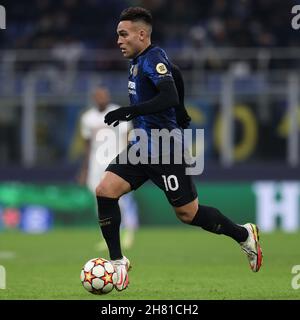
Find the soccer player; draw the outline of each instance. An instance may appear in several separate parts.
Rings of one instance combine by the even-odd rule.
[[[116,155],[113,151],[104,158],[104,155],[97,151],[101,144],[101,134],[103,137],[107,129],[113,130],[116,136],[122,138],[118,140],[118,146],[119,150],[125,149],[127,145],[128,124],[124,122],[117,128],[110,128],[104,121],[104,117],[109,112],[118,109],[120,106],[110,102],[110,93],[106,87],[97,87],[93,93],[94,105],[89,108],[82,115],[80,119],[80,124],[81,134],[85,142],[85,153],[79,176],[79,184],[86,184],[90,191],[94,194],[97,186],[101,177],[104,173],[107,166]],[[132,247],[134,240],[135,232],[138,227],[138,218],[137,205],[131,193],[129,193],[120,198],[119,202],[122,218],[122,244],[123,248],[128,249]],[[100,251],[107,249],[105,240],[96,246]],[[115,136],[109,136],[111,140]],[[114,141],[108,141],[111,145]]]
[[[190,175],[186,175],[187,164],[183,161],[181,165],[174,162],[166,164],[162,161],[157,164],[143,162],[136,164],[131,163],[128,151],[125,155],[128,161],[124,164],[120,159],[124,157],[124,151],[108,166],[104,175],[96,189],[100,227],[109,249],[111,261],[114,265],[118,275],[116,289],[120,291],[126,288],[129,282],[128,273],[130,262],[122,253],[119,236],[120,214],[118,199],[122,195],[138,188],[149,179],[164,191],[178,218],[184,223],[199,227],[216,234],[222,234],[230,237],[236,241],[247,255],[251,269],[256,272],[260,269],[262,262],[262,252],[259,244],[258,227],[250,222],[242,226],[234,223],[221,213],[218,209],[199,204],[195,186]],[[188,126],[190,120],[183,104],[183,81],[179,70],[171,64],[164,50],[151,44],[152,18],[150,11],[140,7],[131,7],[126,9],[121,13],[119,23],[117,27],[118,44],[124,57],[130,59],[129,78],[128,84],[130,101],[130,106],[117,109],[108,113],[105,117],[105,122],[109,125],[117,126],[121,121],[133,120],[133,125],[135,129],[145,130],[150,146],[153,139],[153,129],[175,130],[174,142],[180,138],[184,128]],[[148,156],[161,159],[164,152],[162,149],[148,148]],[[125,151],[140,144],[140,140],[134,139]],[[171,148],[169,154],[174,153],[175,149]],[[152,150],[156,150],[156,155],[152,154]]]

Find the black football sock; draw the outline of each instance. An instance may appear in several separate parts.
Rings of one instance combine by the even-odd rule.
[[[120,210],[118,202],[118,199],[102,197],[97,197],[98,211],[99,223],[103,236],[107,244],[111,260],[114,260],[122,258],[122,255],[120,241],[120,231],[121,217]]]
[[[199,226],[203,228],[204,230],[209,231],[216,234],[223,234],[232,238],[238,242],[244,242],[248,237],[248,231],[243,227],[234,223],[222,214],[218,209],[211,207],[199,205],[198,210],[194,218],[191,223],[191,225]]]

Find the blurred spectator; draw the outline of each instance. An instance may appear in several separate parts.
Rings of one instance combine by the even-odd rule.
[[[180,49],[181,57],[174,57],[174,61],[180,64],[183,69],[191,69],[196,65],[204,70],[225,70],[230,62],[224,62],[218,51],[219,47],[239,47],[246,48],[251,47],[266,48],[294,46],[299,45],[298,34],[291,27],[291,9],[297,0],[204,0],[200,1],[192,0],[88,0],[84,1],[74,0],[29,0],[25,1],[15,0],[5,4],[7,11],[8,29],[0,34],[0,48],[4,49],[8,48],[45,49],[44,57],[50,55],[66,73],[71,81],[78,63],[86,69],[98,71],[114,69],[121,70],[126,69],[127,65],[115,55],[104,56],[100,50],[89,64],[84,59],[84,51],[90,49],[117,49],[117,42],[116,28],[121,11],[128,6],[142,6],[148,8],[152,11],[155,26],[153,34],[153,42],[165,48],[167,52],[171,49]],[[270,60],[267,65],[286,67],[292,66],[294,63],[279,61],[274,62]],[[206,50],[207,61],[198,59],[202,49]],[[252,68],[256,68],[255,62],[247,61]],[[183,63],[175,59],[185,58]]]
[[[184,46],[186,42],[186,35],[192,26],[202,25],[214,46],[242,46],[246,47],[257,46],[284,46],[294,42],[296,36],[290,27],[291,9],[296,2],[292,0],[234,0],[230,1],[220,0],[179,0],[175,1],[167,0],[129,0],[125,1],[117,0],[88,0],[84,1],[72,0],[60,0],[56,1],[44,0],[14,0],[5,5],[7,10],[9,25],[2,47],[44,48],[56,46],[57,42],[61,41],[61,36],[74,36],[84,42],[87,47],[98,48],[115,47],[115,29],[121,10],[128,6],[137,5],[147,7],[152,11],[156,26],[154,38],[161,42],[161,46]]]
[[[129,127],[127,122],[120,123],[120,126],[113,128],[104,123],[104,118],[107,113],[120,107],[121,106],[111,103],[111,98],[109,90],[104,87],[97,87],[93,93],[93,105],[82,114],[80,121],[81,134],[85,144],[85,153],[78,179],[79,184],[86,184],[92,193],[95,195],[95,191],[101,180],[109,163],[115,158],[118,153],[126,148],[127,144],[127,135]],[[122,218],[122,229],[121,240],[123,248],[128,249],[132,247],[134,239],[135,233],[138,227],[138,209],[132,193],[122,195],[119,202]],[[95,247],[102,252],[107,249],[106,242],[104,240]],[[111,147],[110,152],[99,152],[104,142]],[[116,150],[112,147],[116,142]],[[109,130],[110,135],[107,134]]]

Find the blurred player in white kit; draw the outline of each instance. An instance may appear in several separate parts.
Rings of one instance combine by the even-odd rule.
[[[106,87],[97,87],[93,93],[94,104],[86,111],[82,115],[80,121],[80,128],[81,134],[85,142],[85,153],[79,177],[80,184],[86,184],[93,194],[95,194],[95,190],[108,165],[117,155],[121,151],[127,147],[128,122],[122,122],[119,126],[115,127],[109,126],[104,123],[104,117],[109,112],[119,108],[120,106],[110,102],[110,93]],[[122,218],[121,233],[121,239],[122,245],[125,249],[129,249],[133,244],[135,231],[138,227],[138,214],[137,205],[131,193],[128,193],[120,198],[119,202]],[[117,139],[116,152],[111,148],[109,154],[105,154],[98,152],[104,136],[110,138],[107,134],[107,130],[114,130],[116,138],[112,137],[110,139]],[[103,250],[107,248],[104,240],[96,246],[99,250]],[[106,141],[105,143],[113,146],[114,141]]]

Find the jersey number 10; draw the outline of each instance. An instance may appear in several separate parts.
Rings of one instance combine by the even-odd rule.
[[[178,189],[179,185],[177,177],[175,175],[171,175],[167,177],[168,176],[162,175],[163,181],[164,179],[165,190],[167,191],[171,190],[172,191],[176,191]]]

